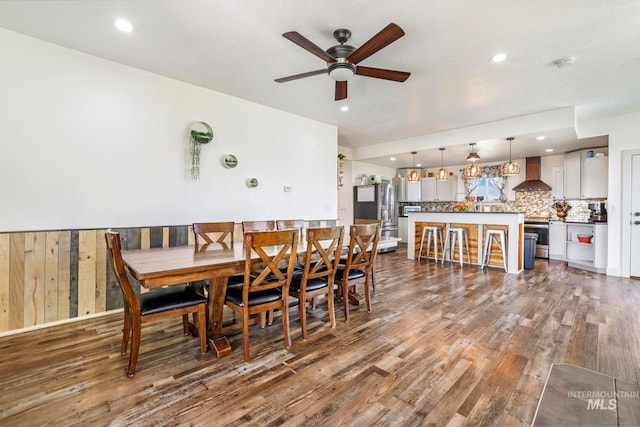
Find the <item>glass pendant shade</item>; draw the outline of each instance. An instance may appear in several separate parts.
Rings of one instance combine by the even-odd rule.
[[[510,150],[509,161],[504,163],[501,167],[501,175],[506,176],[514,176],[519,175],[520,171],[520,166],[518,163],[511,160],[511,144],[514,138],[508,138]]]
[[[435,177],[436,181],[444,181],[449,180],[449,171],[443,167],[443,153],[445,149],[446,148],[440,148],[441,154],[441,168],[437,169],[435,173]]]
[[[467,166],[463,171],[463,177],[467,179],[470,179],[477,178],[481,177],[482,172],[481,167],[474,163],[472,164]]]
[[[466,160],[471,162],[473,163],[480,160],[480,158],[478,154],[474,152],[474,146],[477,144],[473,143],[468,144],[472,147],[472,152],[467,156]]]
[[[418,153],[414,151],[413,153],[412,151],[413,157],[413,165],[414,169],[410,171],[408,175],[407,176],[407,181],[412,182],[417,182],[421,180],[421,174],[419,170],[415,169],[415,155]]]

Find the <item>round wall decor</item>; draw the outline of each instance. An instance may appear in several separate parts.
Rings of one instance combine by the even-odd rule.
[[[236,156],[231,154],[230,154],[223,156],[223,165],[228,168],[234,168],[238,165],[238,160]]]
[[[250,188],[256,188],[258,185],[258,180],[255,178],[249,178],[247,181],[246,185]]]

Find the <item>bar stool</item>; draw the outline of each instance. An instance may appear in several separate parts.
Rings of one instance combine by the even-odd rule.
[[[430,249],[432,236],[434,243],[434,255],[436,263],[438,259],[438,236],[440,239],[441,250],[444,257],[444,242],[442,232],[442,226],[424,226],[423,228],[419,251],[417,260],[419,261],[422,257],[423,245],[425,241],[425,236],[427,239],[426,248],[426,252],[424,258],[427,260]]]
[[[506,234],[505,230],[499,229],[492,229],[486,228],[486,235],[481,268],[487,267],[490,260],[492,245],[494,241],[500,245],[501,254],[503,259],[503,264],[505,272],[507,272],[507,254],[505,245],[506,239]]]
[[[468,234],[468,229],[464,227],[447,227],[445,234],[446,234],[444,246],[445,247],[442,260],[442,264],[446,260],[453,261],[453,257],[455,252],[456,242],[457,240],[460,261],[460,265],[463,266],[463,255],[464,251],[463,244],[463,240],[464,240],[469,263],[471,263]],[[449,257],[447,259],[447,252],[449,253]],[[454,238],[451,238],[452,234]]]

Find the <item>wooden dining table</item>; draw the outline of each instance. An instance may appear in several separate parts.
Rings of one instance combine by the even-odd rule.
[[[231,353],[231,347],[227,339],[222,333],[222,323],[228,276],[244,272],[245,260],[245,249],[242,243],[233,245],[222,243],[213,243],[201,246],[181,246],[162,248],[123,250],[122,254],[126,269],[142,286],[149,289],[166,286],[210,279],[207,332],[209,345],[218,357]],[[306,250],[306,241],[302,240],[298,243],[297,254],[304,254]],[[256,265],[252,266],[252,270],[258,267],[259,262],[257,255],[255,259]],[[273,247],[274,255],[277,248]]]

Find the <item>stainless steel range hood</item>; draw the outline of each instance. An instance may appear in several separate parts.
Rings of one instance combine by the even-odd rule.
[[[514,191],[549,191],[553,188],[541,180],[541,157],[530,157],[526,159],[526,180],[513,188]]]

